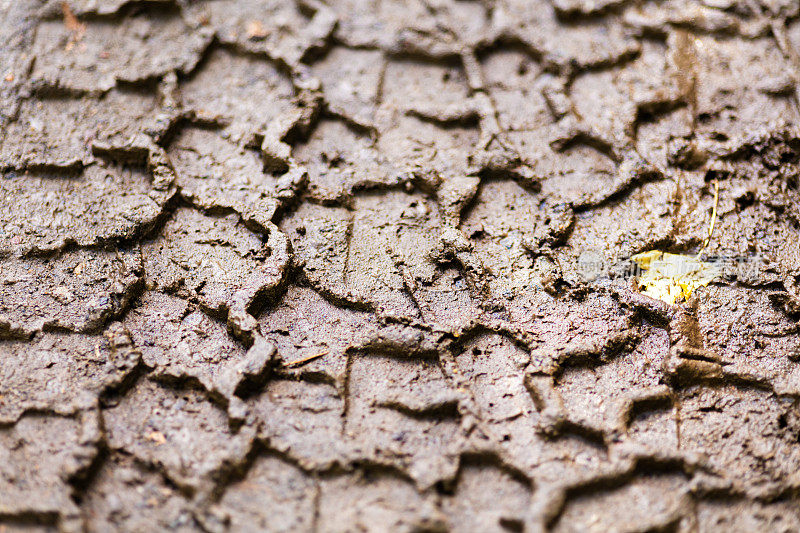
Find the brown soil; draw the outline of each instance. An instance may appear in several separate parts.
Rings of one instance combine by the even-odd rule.
[[[0,0],[0,531],[800,531],[800,111],[800,4],[792,0]],[[736,267],[674,306],[642,295],[626,267],[632,255],[652,249],[690,255],[701,252],[715,206],[715,183],[720,188],[714,233],[702,257],[727,259]]]

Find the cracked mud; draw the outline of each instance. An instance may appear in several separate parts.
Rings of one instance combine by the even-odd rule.
[[[0,0],[0,531],[720,531],[800,531],[800,4],[788,0]],[[738,266],[673,306],[642,294],[625,266],[633,255],[651,250],[728,259]],[[713,213],[717,214],[711,241],[704,247]],[[586,276],[586,258],[601,266]]]

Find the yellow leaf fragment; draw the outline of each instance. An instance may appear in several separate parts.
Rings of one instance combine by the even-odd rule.
[[[267,32],[260,21],[256,20],[252,20],[247,23],[246,31],[248,38],[253,39],[261,39],[267,36],[268,32]]]
[[[159,445],[166,443],[166,438],[162,432],[156,431],[152,431],[145,435],[147,439]]]
[[[643,270],[638,282],[642,293],[670,304],[674,304],[681,300],[687,300],[698,287],[706,286],[720,275],[720,269],[718,265],[700,260],[697,256],[667,253],[655,250],[637,254],[631,258]]]
[[[61,5],[64,22],[66,28],[72,35],[65,48],[69,52],[74,46],[77,43],[81,41],[86,31],[86,25],[80,22],[78,18],[74,14],[68,2],[62,0]]]
[[[681,300],[686,301],[698,287],[705,286],[721,275],[721,264],[702,261],[700,258],[709,244],[712,237],[717,214],[719,199],[719,182],[714,179],[714,200],[712,212],[706,237],[701,250],[697,255],[674,254],[653,250],[636,254],[631,258],[639,267],[643,271],[638,281],[641,292],[647,295],[672,305]]]
[[[73,14],[72,10],[68,2],[64,1],[61,2],[62,12],[64,20],[64,24],[69,31],[82,34],[86,31],[86,26],[79,21],[77,17]]]

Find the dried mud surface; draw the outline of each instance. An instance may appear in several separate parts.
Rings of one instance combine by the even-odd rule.
[[[793,0],[0,0],[0,531],[800,531],[800,114],[800,6]],[[698,253],[714,207],[714,182],[719,184],[718,218],[707,255],[756,259],[748,270],[717,280],[674,307],[637,293],[630,279],[611,269],[594,278],[581,275],[582,256],[611,265],[647,250]]]

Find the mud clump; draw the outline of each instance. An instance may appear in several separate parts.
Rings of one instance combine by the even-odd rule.
[[[357,0],[40,0],[0,3],[0,484],[0,530],[124,531],[799,531],[800,443],[800,128],[800,11],[793,1],[443,0],[420,2]],[[636,258],[690,259],[715,270],[690,283],[664,268],[644,279]]]

